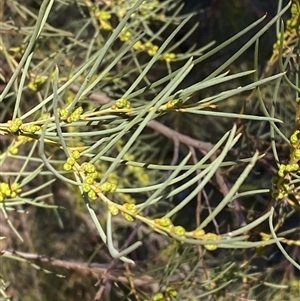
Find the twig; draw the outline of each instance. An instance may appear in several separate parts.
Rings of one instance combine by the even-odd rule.
[[[27,261],[36,260],[44,263],[48,263],[54,266],[62,267],[68,270],[69,269],[79,270],[88,274],[97,275],[103,276],[111,265],[111,263],[106,263],[102,264],[96,263],[92,263],[88,264],[83,262],[67,260],[61,260],[43,255],[33,253],[29,253],[12,250],[14,251],[6,250],[0,250],[0,256],[9,258],[16,257],[27,260]],[[119,265],[106,276],[110,280],[122,282],[128,284],[128,280],[126,276],[120,275],[121,271],[125,273],[123,265]],[[138,278],[139,279],[134,279],[134,285],[137,287],[148,285],[155,283],[155,280],[149,276],[145,275]]]

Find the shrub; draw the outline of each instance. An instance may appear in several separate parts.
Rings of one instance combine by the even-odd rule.
[[[1,291],[3,298],[10,300],[76,300],[199,300],[205,297],[211,300],[248,300],[252,299],[283,300],[285,294],[297,294],[298,282],[291,267],[299,268],[295,251],[299,244],[299,189],[299,117],[298,102],[299,0],[283,8],[280,0],[277,14],[262,26],[265,15],[221,44],[210,43],[199,48],[184,43],[199,26],[191,24],[192,15],[180,15],[182,5],[176,0],[156,1],[59,1],[44,0],[38,10],[35,1],[24,4],[9,0],[4,5],[5,17],[2,23],[1,96],[1,175],[0,192],[3,278]],[[261,38],[274,24],[277,34],[272,55],[263,69],[259,59]],[[243,46],[222,63],[222,53],[239,39],[253,33]],[[236,60],[254,45],[254,69],[248,61],[238,66]],[[284,278],[282,269],[276,269],[271,263],[279,261],[281,253],[290,264],[290,272]],[[291,12],[285,23],[280,20],[286,12]]]

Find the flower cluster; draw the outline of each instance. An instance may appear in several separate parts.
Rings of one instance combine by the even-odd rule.
[[[125,42],[130,41],[130,39],[132,36],[132,34],[128,29],[124,28],[120,34],[119,38],[120,38],[121,41]]]
[[[41,127],[37,125],[27,124],[29,125],[22,125],[22,121],[18,118],[16,120],[12,121],[8,121],[9,127],[9,131],[13,133],[17,133],[18,135],[14,141],[10,146],[8,150],[11,155],[15,155],[18,153],[20,144],[21,145],[30,142],[33,138],[28,135],[29,134],[33,134],[41,129]]]
[[[97,199],[97,195],[98,189],[97,191],[96,185],[98,177],[99,176],[97,171],[95,165],[90,163],[85,162],[81,165],[80,169],[83,173],[84,171],[84,180],[82,186],[83,191],[87,193],[89,198],[92,200],[96,200]]]
[[[167,52],[163,54],[162,53],[161,59],[167,62],[171,62],[176,60],[176,54],[172,52]]]
[[[291,8],[291,17],[286,22],[286,27],[287,31],[293,33],[291,32],[296,32],[297,28],[297,27],[299,24],[300,15],[299,8],[297,4],[298,3],[292,3]]]
[[[113,204],[111,204],[108,206],[108,209],[111,213],[113,215],[117,215],[119,212],[119,210],[117,206]]]
[[[142,42],[144,41],[139,40],[133,45],[133,49],[137,50],[141,50],[147,52],[149,56],[154,56],[157,52],[159,48],[159,47],[150,41]],[[129,30],[125,29],[121,32],[120,39],[121,41],[125,42],[129,41],[130,42],[133,35]],[[167,62],[175,61],[176,59],[176,54],[171,52],[166,52],[160,56],[161,59],[166,61]]]
[[[166,19],[164,14],[160,14],[156,11],[157,12],[153,13],[154,10],[158,8],[160,4],[158,0],[147,0],[142,3],[135,14],[132,15],[132,18],[136,17],[137,14],[141,16],[145,16],[149,18],[158,20],[162,20]],[[136,1],[134,0],[112,0],[111,2],[111,6],[115,8],[117,17],[119,18],[123,18],[124,16],[130,8],[134,5]]]
[[[170,218],[166,217],[161,217],[163,218],[158,218],[154,220],[154,223],[158,229],[159,227],[162,231],[164,227],[166,231],[167,232],[172,235],[173,234],[183,237],[191,237],[205,241],[207,240],[211,241],[215,241],[220,240],[220,236],[214,233],[209,233],[211,232],[205,233],[206,232],[202,229],[196,229],[195,231],[191,232],[186,232],[185,228],[181,226],[174,226]],[[218,245],[214,243],[210,243],[208,244],[204,244],[204,246],[207,250],[212,251],[217,249]]]
[[[7,125],[8,123],[8,130],[12,133],[17,133],[19,130],[22,124],[22,120],[19,118],[17,118],[13,120],[8,120]]]
[[[25,124],[27,125],[22,125],[21,128],[22,132],[34,133],[39,131],[41,128],[41,126],[32,124]]]
[[[24,144],[29,142],[32,141],[33,138],[32,138],[28,136],[22,135],[23,134],[19,135],[18,134],[17,140],[20,144]]]
[[[131,203],[124,203],[122,206],[125,210],[130,212],[130,214],[122,211],[122,215],[124,216],[126,220],[131,221],[135,220],[134,219],[134,215],[136,214],[137,210],[137,208],[135,204]]]
[[[67,158],[66,162],[63,166],[63,169],[66,171],[70,171],[73,167],[76,161],[75,162],[75,158],[71,157]]]
[[[117,188],[116,184],[108,182],[103,183],[100,187],[101,191],[104,192],[115,192],[115,191]]]
[[[9,132],[13,133],[18,135],[16,139],[13,144],[9,147],[9,153],[13,155],[17,154],[19,149],[18,148],[21,144],[25,144],[33,139],[31,137],[26,135],[27,134],[33,134],[40,130],[41,128],[40,126],[32,124],[26,124],[25,126],[20,118],[15,118],[17,119],[7,121],[8,128]]]
[[[47,76],[39,75],[36,76],[30,81],[28,85],[28,89],[32,90],[33,91],[37,91],[44,85],[48,78]]]
[[[109,3],[106,8],[100,9],[90,2],[87,3],[90,8],[91,14],[94,15],[99,22],[103,30],[109,31],[113,31],[113,27],[110,21],[112,18],[112,12],[116,15],[119,20],[123,18],[129,9],[135,4],[135,0],[115,0]],[[164,13],[160,13],[157,9],[160,4],[158,0],[150,0],[142,3],[135,13],[130,18],[137,18],[137,14],[141,18],[153,19],[164,22],[165,18]],[[144,39],[136,42],[133,46],[133,50],[141,50],[147,52],[149,56],[154,56],[157,52],[159,47],[148,40]],[[129,28],[124,28],[120,34],[119,37],[120,40],[125,43],[131,43],[133,39],[134,34]],[[160,58],[166,62],[170,62],[176,60],[176,54],[167,52],[162,54]],[[108,6],[111,6],[111,11],[107,11]],[[32,83],[33,88],[36,87]],[[152,12],[156,9],[155,13]]]
[[[159,48],[159,47],[152,42],[150,41],[143,41],[139,40],[133,45],[133,49],[137,50],[141,50],[147,52],[149,56],[154,56],[157,52]],[[130,42],[133,35],[131,31],[125,28],[124,28],[121,33],[119,37],[121,41],[126,42]],[[165,61],[170,62],[176,60],[176,54],[167,52],[163,54],[162,54],[160,58]]]
[[[207,233],[202,229],[196,229],[196,230],[192,232],[192,236],[197,239],[206,240],[210,240],[215,241],[220,240],[220,236],[214,233],[209,232]],[[204,246],[207,250],[212,251],[217,249],[218,245],[216,244],[204,244]]]
[[[281,42],[282,39],[283,41],[283,46],[288,46],[292,37],[297,35],[297,27],[299,23],[300,15],[299,7],[298,7],[297,3],[293,3],[291,6],[291,16],[286,22],[286,29],[282,38],[281,33],[278,33],[277,41],[276,42],[273,47],[275,53],[278,53]]]
[[[8,49],[9,53],[23,55],[26,49],[26,44],[24,43],[19,46],[11,47]]]
[[[180,99],[173,99],[169,101],[168,101],[166,105],[166,108],[169,109],[175,109],[180,108],[181,104],[182,104],[182,100]]]
[[[180,236],[185,236],[186,231],[184,227],[180,226],[174,226],[170,218],[164,217],[163,218],[159,218],[154,220],[154,223],[158,226],[162,227],[163,228],[167,228],[169,233],[172,234],[174,234]]]
[[[218,234],[212,233],[207,233],[202,236],[203,241],[204,240],[211,240],[215,241],[220,239],[220,236],[216,235]],[[213,243],[211,244],[205,244],[204,246],[207,250],[212,251],[217,249],[218,245]]]
[[[0,182],[0,200],[2,203],[5,199],[10,198],[14,198],[21,192],[21,188],[20,188],[18,183],[15,182],[10,185],[4,182]]]
[[[291,183],[291,177],[290,173],[296,172],[299,170],[300,150],[300,131],[297,130],[291,135],[290,140],[291,144],[290,149],[290,159],[288,163],[279,165],[278,176],[273,178],[272,182],[273,184],[273,199],[280,200],[288,196],[293,190],[293,186]]]
[[[68,109],[58,109],[58,113],[59,113],[60,120],[66,121],[67,123],[71,123],[76,121],[79,120],[83,112],[83,108],[80,106],[71,112],[70,113]]]
[[[111,107],[112,110],[121,109],[130,109],[130,103],[127,99],[123,98],[121,98],[117,100],[116,101]]]
[[[100,23],[102,28],[103,29],[108,31],[112,31],[113,29],[113,28],[109,20],[111,19],[111,14],[108,12],[104,10],[96,10],[95,15]]]
[[[18,154],[19,149],[17,145],[15,144],[11,145],[9,148],[9,152],[11,155],[15,155]]]
[[[149,55],[149,56],[153,56],[157,53],[158,49],[158,46],[149,41],[147,41],[144,45],[145,50],[146,50]]]
[[[97,200],[97,194],[107,192],[115,192],[117,188],[116,184],[108,182],[106,182],[101,185],[99,183],[100,174],[97,170],[95,165],[91,163],[85,162],[80,165],[75,161],[80,157],[80,153],[78,150],[74,150],[71,157],[68,157],[66,161],[63,166],[64,171],[70,171],[72,170],[77,173],[80,174],[83,179],[82,188],[83,192],[87,193],[90,200]],[[113,214],[117,214],[117,208],[110,207],[109,209]]]
[[[151,299],[145,299],[142,301],[163,301],[172,300],[176,298],[178,294],[178,293],[174,286],[168,286],[163,292],[159,292],[155,293]]]

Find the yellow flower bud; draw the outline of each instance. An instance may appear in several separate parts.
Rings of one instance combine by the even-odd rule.
[[[159,225],[163,227],[170,227],[168,226],[172,225],[172,223],[170,219],[171,218],[163,218],[159,219]]]

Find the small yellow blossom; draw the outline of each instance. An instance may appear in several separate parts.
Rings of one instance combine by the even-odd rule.
[[[48,78],[47,76],[37,75],[36,77],[29,82],[28,87],[30,90],[34,91],[38,91],[46,81]]]
[[[217,234],[213,233],[208,233],[203,236],[203,239],[208,240],[219,240],[220,238]],[[216,244],[205,244],[204,247],[208,250],[212,251],[217,249],[218,247],[218,245]]]
[[[120,40],[125,42],[126,41],[127,41],[131,38],[132,34],[129,30],[125,29],[123,29],[120,35]]]
[[[161,58],[162,59],[166,61],[166,62],[170,62],[176,60],[176,54],[174,53],[166,53],[162,55]]]

